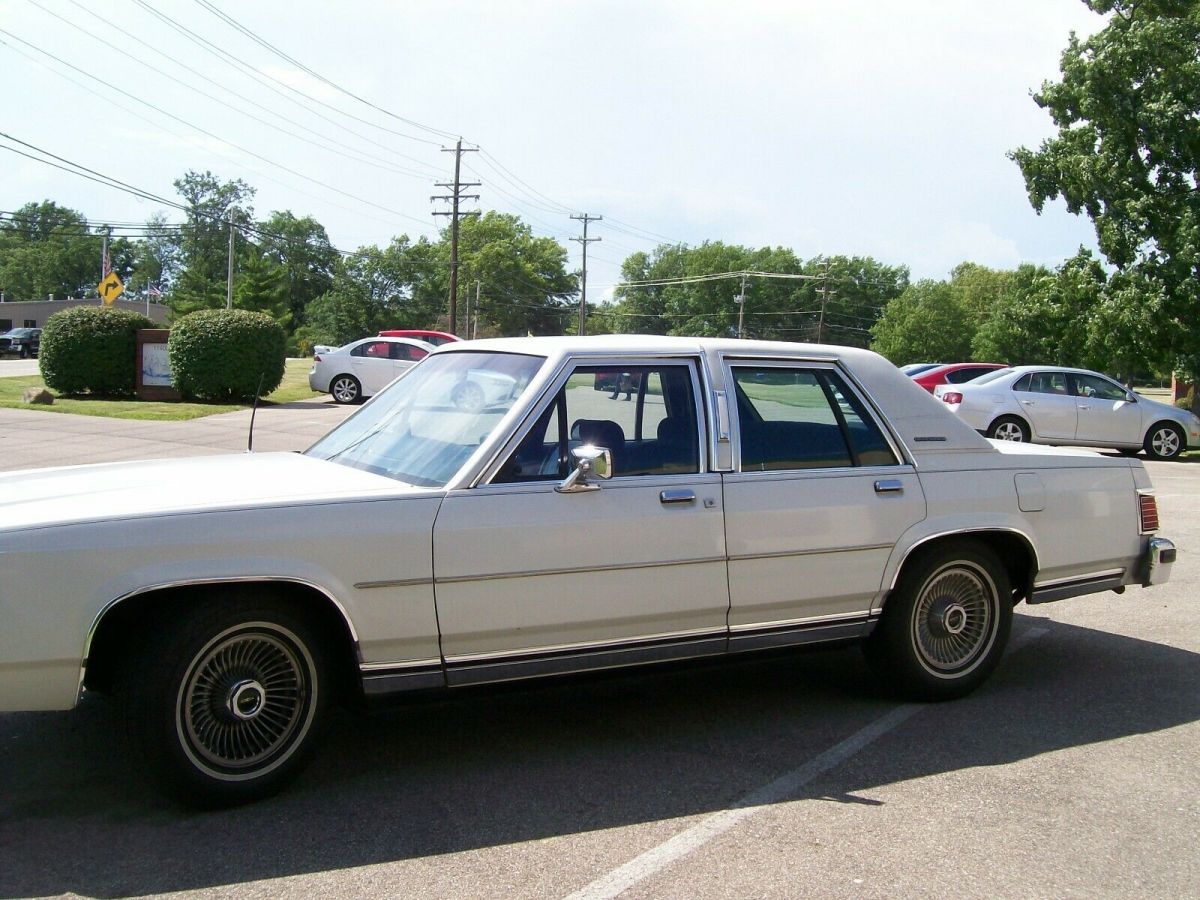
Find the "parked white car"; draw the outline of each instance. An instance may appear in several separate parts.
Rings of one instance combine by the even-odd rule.
[[[393,337],[371,337],[352,342],[341,347],[316,354],[309,375],[310,389],[324,393],[330,393],[335,402],[343,404],[357,403],[377,393],[393,380],[427,355],[433,349],[433,345],[416,339]]]
[[[934,394],[970,426],[989,437],[1001,440],[1042,444],[1108,447],[1134,453],[1142,449],[1155,459],[1174,459],[1190,447],[1200,446],[1200,419],[1190,412],[1143,397],[1100,373],[1079,369],[1044,366],[1021,366],[994,372],[963,384],[937,386]]]
[[[1161,536],[1150,479],[1137,459],[987,441],[879,356],[863,350],[814,345],[638,336],[471,341],[441,347],[304,453],[264,453],[86,466],[0,475],[0,549],[6,570],[0,598],[0,710],[69,710],[86,690],[117,695],[148,775],[193,803],[242,803],[276,791],[301,768],[332,701],[856,639],[888,688],[922,700],[962,696],[984,681],[1001,660],[1016,605],[1167,581],[1176,549]],[[479,383],[483,402],[465,402],[457,387]],[[630,401],[603,389],[618,371]]]

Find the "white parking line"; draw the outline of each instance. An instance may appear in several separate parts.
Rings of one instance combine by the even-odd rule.
[[[740,799],[727,809],[709,816],[663,843],[647,851],[568,896],[565,900],[610,900],[637,883],[658,873],[676,861],[693,852],[760,810],[785,800],[811,781],[842,763],[925,708],[924,704],[906,704],[895,708],[813,759]],[[1049,629],[1033,626],[1011,643],[1009,653],[1018,650],[1046,634]]]

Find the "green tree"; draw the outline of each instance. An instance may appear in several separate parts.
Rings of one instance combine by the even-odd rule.
[[[191,170],[173,184],[187,206],[186,221],[175,237],[179,265],[183,271],[178,288],[172,291],[170,299],[176,317],[198,309],[224,306],[228,264],[229,229],[231,220],[239,233],[235,236],[235,253],[244,252],[246,228],[253,222],[252,200],[256,190],[239,179],[222,183],[210,172],[199,173]]]
[[[1044,83],[1033,99],[1049,112],[1059,132],[1035,150],[1022,147],[1009,154],[1021,168],[1032,204],[1040,213],[1047,201],[1061,196],[1071,213],[1086,213],[1094,223],[1100,249],[1122,276],[1109,299],[1144,306],[1144,311],[1127,313],[1141,324],[1122,331],[1172,351],[1193,378],[1200,377],[1200,330],[1194,326],[1200,313],[1200,198],[1196,179],[1200,168],[1200,3],[1195,0],[1083,0],[1095,12],[1108,15],[1107,25],[1084,41],[1073,35],[1061,59],[1062,81]],[[1126,348],[1129,354],[1147,356],[1146,349]]]
[[[1068,260],[1054,274],[1041,267],[1025,265],[1009,275],[1007,289],[993,304],[989,317],[978,329],[972,342],[974,359],[1014,364],[1043,364],[1087,367],[1094,361],[1089,351],[1093,339],[1096,313],[1107,280],[1103,269],[1088,251],[1081,249],[1076,256]]]
[[[256,237],[262,254],[276,263],[282,269],[284,276],[284,288],[292,324],[297,326],[304,323],[306,307],[317,297],[331,289],[339,258],[338,251],[331,245],[325,228],[312,217],[297,218],[291,211],[276,211],[260,225]]]
[[[567,250],[553,238],[538,238],[517,216],[490,211],[479,217],[464,220],[460,225],[459,246],[459,269],[458,334],[465,334],[466,294],[474,292],[473,281],[480,282],[480,304],[477,312],[484,332],[502,335],[561,334],[575,309],[573,301],[578,291],[578,277],[566,271]],[[448,265],[448,235],[444,234],[441,242]],[[441,302],[447,307],[448,284]]]
[[[949,362],[969,360],[973,334],[972,313],[949,283],[931,280],[921,280],[909,286],[900,296],[888,303],[881,318],[872,326],[873,348],[897,365],[915,362]]]
[[[86,296],[96,297],[96,286],[100,279],[102,236],[91,228],[82,213],[48,201],[24,204],[9,218],[0,221],[0,287],[10,300],[45,299],[50,293],[59,298]],[[127,239],[116,238],[110,244],[110,258],[117,273],[126,279],[132,267],[133,247]]]

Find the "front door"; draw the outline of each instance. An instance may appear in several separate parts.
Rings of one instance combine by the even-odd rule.
[[[1142,418],[1139,406],[1126,389],[1114,382],[1098,376],[1076,373],[1070,376],[1076,401],[1078,417],[1076,439],[1081,442],[1093,443],[1100,446],[1115,444],[1139,445],[1142,440]]]
[[[450,493],[443,503],[434,532],[436,595],[443,654],[451,684],[723,652],[728,605],[721,476],[704,471],[704,431],[699,402],[698,360],[639,364],[576,365],[565,372],[505,456],[478,486]],[[614,467],[611,480],[593,482],[595,489],[561,494],[556,488],[569,472],[569,450],[586,443],[609,449]]]

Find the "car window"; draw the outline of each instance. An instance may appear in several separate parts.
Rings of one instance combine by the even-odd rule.
[[[974,366],[963,368],[947,373],[945,377],[947,382],[958,384],[973,380],[986,373],[993,371],[990,367],[983,367]]]
[[[1128,394],[1124,388],[1106,379],[1095,376],[1080,374],[1073,374],[1072,378],[1074,382],[1074,393],[1083,397],[1093,397],[1097,399],[1114,401],[1127,400]]]
[[[389,343],[390,348],[391,358],[395,360],[419,361],[428,355],[428,351],[423,348],[414,345],[401,343]]]
[[[1049,394],[1067,395],[1069,393],[1066,373],[1058,372],[1036,372],[1022,377],[1014,386],[1014,390],[1023,392]]]
[[[831,370],[767,366],[734,365],[732,369],[737,403],[742,471],[758,471],[874,465],[895,465],[899,461],[862,403],[837,373]]]
[[[390,358],[391,346],[390,342],[384,341],[369,341],[354,348],[350,351],[352,356],[382,359],[386,359]]]
[[[560,480],[570,474],[570,449],[589,444],[610,450],[614,477],[698,473],[701,467],[693,366],[673,363],[614,369],[610,367],[576,366],[551,403],[502,466],[492,483]]]

